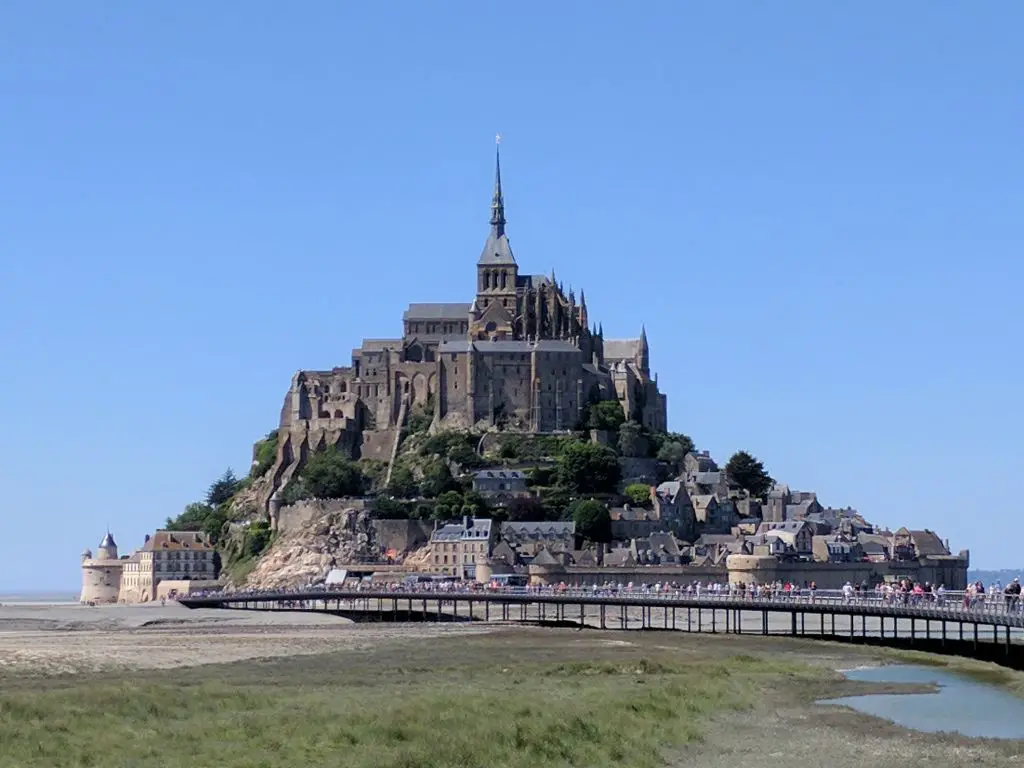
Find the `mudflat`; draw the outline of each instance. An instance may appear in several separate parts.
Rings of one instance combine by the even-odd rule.
[[[915,691],[921,688],[845,682],[837,670],[903,658],[899,653],[805,640],[659,632],[603,632],[461,624],[360,625],[329,616],[192,611],[173,605],[128,607],[7,606],[0,613],[0,768],[57,768],[83,765],[156,767],[423,766],[540,768],[544,766],[784,766],[826,764],[839,767],[1021,765],[1022,743],[914,733],[853,711],[814,706],[815,699],[866,692]],[[932,657],[932,663],[967,667],[973,672],[1019,689],[1022,677],[993,667]]]

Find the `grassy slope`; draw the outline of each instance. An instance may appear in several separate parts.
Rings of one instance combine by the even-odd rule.
[[[34,690],[8,684],[0,700],[0,766],[7,768],[86,766],[269,768],[310,765],[368,767],[567,766],[661,766],[664,749],[700,739],[702,720],[716,712],[751,708],[760,693],[785,678],[820,679],[822,672],[799,664],[740,656],[728,660],[632,659],[514,665],[481,664],[349,672],[343,659],[326,656],[307,661],[305,670],[279,674],[271,663],[232,667],[222,676],[214,666],[175,682],[171,676],[156,672],[151,678],[67,680]]]

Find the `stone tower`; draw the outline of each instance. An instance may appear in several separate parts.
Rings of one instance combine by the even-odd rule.
[[[496,152],[495,182],[491,205],[490,231],[477,264],[477,285],[476,296],[470,315],[470,338],[488,340],[495,338],[516,338],[516,332],[518,266],[513,255],[505,230],[506,222],[500,172],[500,144]]]
[[[88,549],[83,552],[81,561],[82,575],[82,591],[80,597],[80,603],[110,604],[118,602],[124,561],[119,560],[116,543],[109,530],[99,545],[94,558]]]

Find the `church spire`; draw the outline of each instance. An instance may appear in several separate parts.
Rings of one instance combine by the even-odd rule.
[[[499,237],[504,235],[506,221],[504,207],[501,183],[500,166],[500,148],[501,134],[496,135],[496,161],[494,189],[491,206],[491,215],[490,224],[495,235]]]

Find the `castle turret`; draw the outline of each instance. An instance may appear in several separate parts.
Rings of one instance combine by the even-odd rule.
[[[118,551],[116,543],[109,529],[100,544],[96,556],[98,560],[118,560]]]
[[[118,603],[120,591],[122,571],[124,562],[118,559],[117,546],[112,534],[108,531],[101,542],[94,559],[89,548],[83,551],[81,557],[82,579],[82,591],[80,597],[81,603],[98,604]]]

